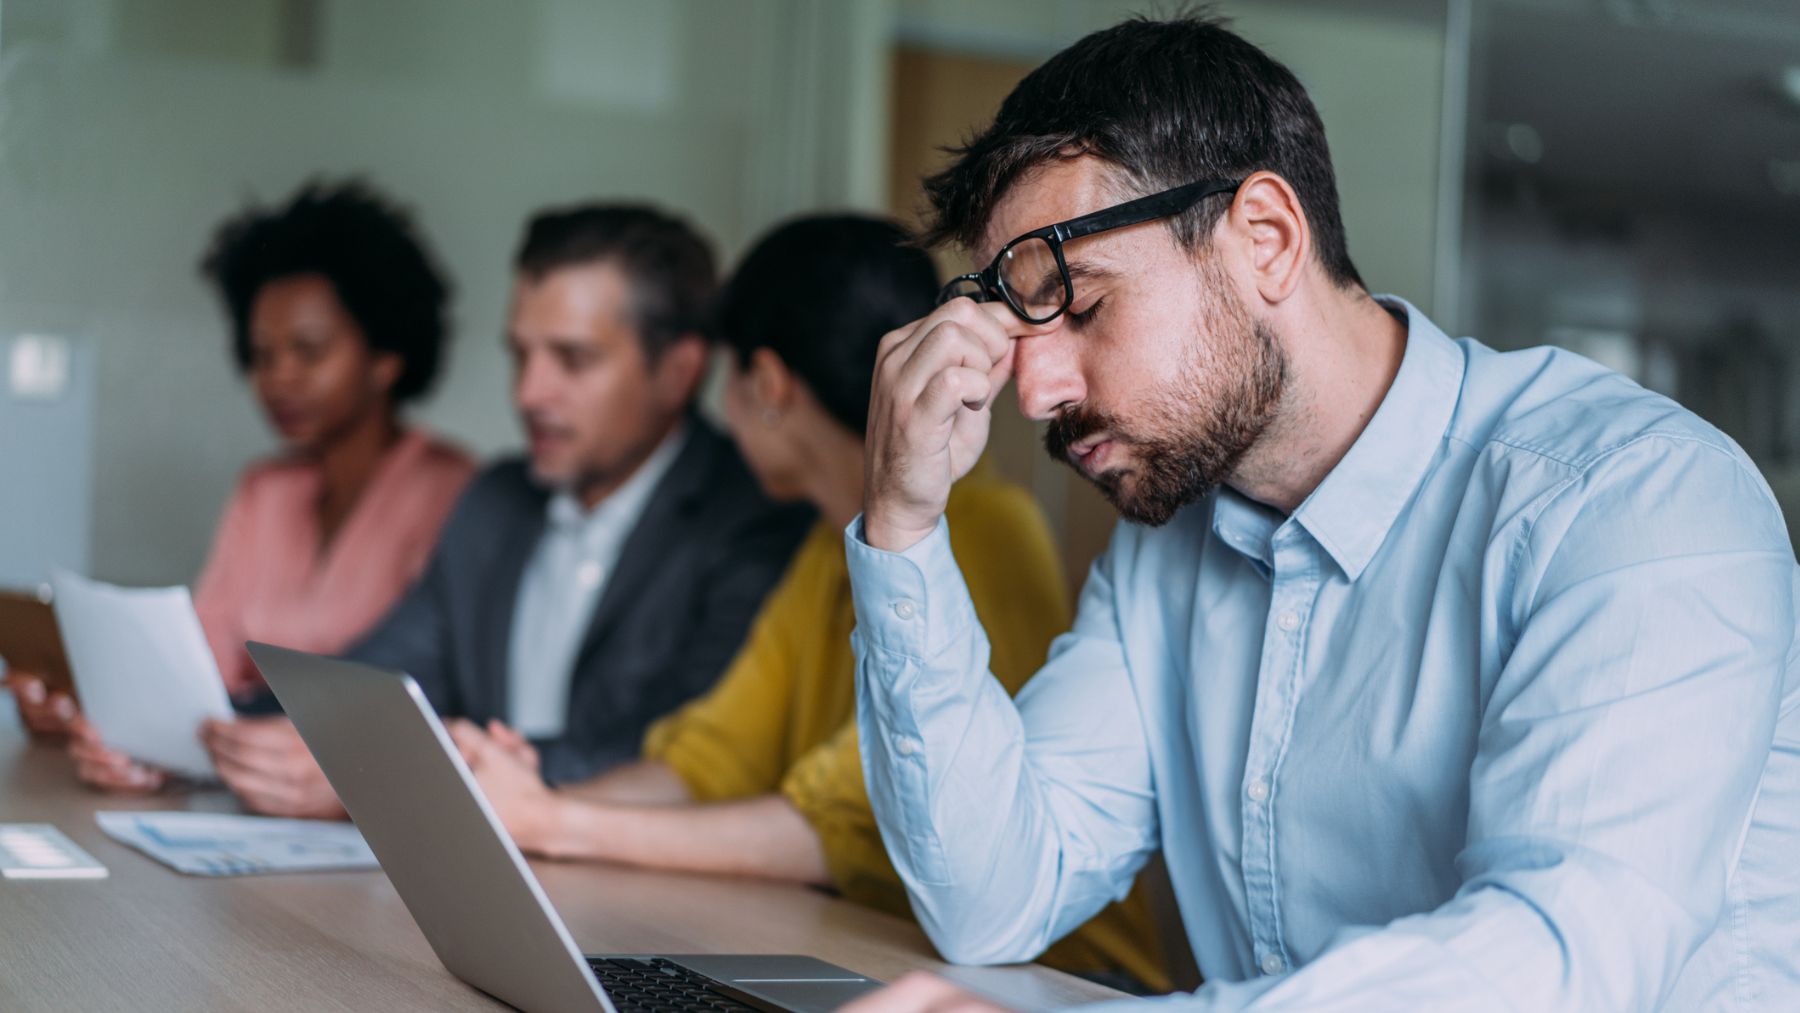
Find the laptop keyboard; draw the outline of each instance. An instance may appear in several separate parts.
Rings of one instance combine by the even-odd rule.
[[[684,1013],[688,1011],[741,1011],[755,1009],[716,990],[708,979],[665,959],[596,958],[589,958],[589,963],[619,1013]]]

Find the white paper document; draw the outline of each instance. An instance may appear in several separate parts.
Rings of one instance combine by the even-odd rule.
[[[101,831],[184,874],[222,876],[267,873],[374,869],[380,866],[355,826],[347,822],[290,819],[194,812],[142,812],[106,811],[95,814]]]
[[[83,711],[107,745],[139,760],[192,778],[213,779],[213,765],[198,739],[199,726],[205,718],[230,719],[233,709],[186,588],[122,588],[59,571],[52,575],[53,606]]]

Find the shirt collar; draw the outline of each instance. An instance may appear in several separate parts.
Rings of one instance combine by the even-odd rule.
[[[1266,580],[1274,570],[1272,537],[1286,518],[1278,510],[1248,499],[1226,485],[1216,489],[1212,518],[1212,527],[1215,535],[1227,545],[1251,561]]]
[[[547,503],[547,521],[552,528],[565,531],[609,527],[637,516],[657,486],[672,466],[684,442],[686,423],[679,423],[626,481],[590,510],[585,508],[577,497],[566,489],[555,492]]]
[[[1396,518],[1432,466],[1455,409],[1463,381],[1465,358],[1455,343],[1411,304],[1390,295],[1377,298],[1385,307],[1406,312],[1407,338],[1401,366],[1376,412],[1347,453],[1295,512],[1294,517],[1328,552],[1351,581],[1357,579],[1383,543]]]

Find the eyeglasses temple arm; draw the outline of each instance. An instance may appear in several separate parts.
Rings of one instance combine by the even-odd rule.
[[[1093,234],[1183,212],[1208,197],[1219,193],[1236,191],[1242,180],[1200,182],[1150,195],[1053,225],[1051,230],[1059,244]]]

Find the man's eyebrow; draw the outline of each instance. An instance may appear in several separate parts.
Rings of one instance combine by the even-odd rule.
[[[1077,280],[1090,281],[1108,281],[1119,277],[1120,273],[1100,264],[1087,260],[1066,261],[1071,284]],[[1063,283],[1060,272],[1052,267],[1047,269],[1032,292],[1021,294],[1028,302],[1041,302]]]
[[[1069,275],[1072,280],[1076,279],[1099,280],[1111,280],[1120,276],[1120,272],[1091,260],[1072,260],[1065,258]]]
[[[1062,280],[1060,272],[1053,265],[1046,268],[1041,277],[1037,280],[1035,288],[1026,293],[1020,293],[1027,301],[1033,303],[1040,302],[1050,295],[1050,293],[1061,288]]]

